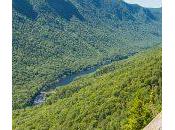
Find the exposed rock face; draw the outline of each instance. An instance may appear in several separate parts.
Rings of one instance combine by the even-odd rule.
[[[162,130],[162,112],[160,113],[147,125],[143,130]]]

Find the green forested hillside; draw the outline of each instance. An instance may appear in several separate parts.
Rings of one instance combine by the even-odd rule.
[[[65,75],[69,75],[73,72],[76,72],[88,67],[93,66],[113,57],[119,56],[130,56],[130,55],[140,51],[154,46],[160,43],[161,39],[161,16],[160,9],[153,10],[141,7],[137,5],[131,5],[122,1],[113,3],[106,2],[102,0],[22,0],[13,0],[13,109],[23,108],[29,105],[32,98],[44,85],[54,81]]]
[[[135,55],[125,60],[119,61],[106,66],[89,75],[82,77],[76,79],[75,81],[68,85],[57,89],[52,92],[47,94],[47,99],[45,104],[37,106],[30,107],[13,111],[13,130],[140,130],[146,126],[161,110],[161,106],[162,76],[162,71],[161,48],[156,48]]]

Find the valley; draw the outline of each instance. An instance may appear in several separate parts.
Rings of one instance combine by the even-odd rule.
[[[13,70],[13,86],[12,90],[13,98],[13,130],[141,130],[161,111],[162,73],[161,45],[162,35],[162,15],[161,8],[145,8],[135,4],[131,4],[127,3],[122,0],[111,1],[105,0],[13,0],[13,53],[13,62],[12,66]]]
[[[145,127],[161,110],[161,92],[162,88],[161,84],[162,80],[161,57],[161,48],[156,48],[135,55],[125,60],[118,61],[111,64],[107,65],[88,75],[79,78],[67,85],[63,87],[57,88],[53,91],[46,94],[46,101],[41,105],[30,107],[23,109],[13,111],[13,129],[27,129],[25,130],[34,129],[40,130],[71,129],[73,130],[76,129],[82,130],[87,129],[99,129],[104,130],[109,129],[114,130],[118,129],[125,130],[139,130]]]
[[[64,2],[64,0],[59,0],[56,4],[60,3],[63,7],[68,8],[70,7],[70,12],[65,12],[59,13],[62,9],[56,8],[46,1],[42,0],[30,0],[26,2],[14,0],[12,5],[16,5],[13,8],[13,109],[17,109],[24,108],[30,105],[31,100],[45,85],[50,83],[65,75],[69,75],[70,72],[77,72],[89,66],[93,66],[106,60],[107,59],[116,55],[124,56],[128,56],[133,53],[139,52],[157,45],[161,45],[161,9],[150,10],[136,5],[131,5],[124,2],[119,2],[117,5],[113,4],[105,3],[100,0],[100,5],[92,0],[77,1]],[[76,18],[78,13],[83,16],[84,20],[79,19]],[[28,9],[28,13],[22,11],[24,7]],[[121,11],[125,9],[128,11],[123,12]],[[65,14],[70,13],[70,17]],[[36,15],[33,16],[33,11]]]
[[[97,64],[95,66],[89,67],[86,68],[81,70],[78,72],[71,72],[70,74],[60,78],[57,80],[53,82],[48,84],[48,85],[42,87],[40,91],[38,91],[38,93],[32,98],[31,103],[31,104],[36,105],[43,103],[45,99],[45,95],[47,92],[48,91],[53,90],[53,89],[67,85],[74,81],[77,77],[84,76],[91,73],[95,72],[95,71],[103,66],[111,64],[113,62],[122,60],[126,59],[131,56],[135,54],[136,53],[133,53],[127,56],[118,56],[120,55],[115,56],[112,58]]]

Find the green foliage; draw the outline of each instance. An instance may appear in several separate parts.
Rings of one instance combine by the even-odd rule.
[[[79,71],[84,68],[95,65],[117,55],[121,55],[125,56],[154,46],[160,43],[161,39],[161,21],[153,19],[154,13],[152,13],[147,9],[137,6],[133,6],[123,3],[117,6],[118,7],[106,5],[95,7],[100,4],[95,0],[95,5],[87,0],[83,1],[79,0],[72,0],[69,2],[62,0],[57,1],[55,4],[63,4],[66,9],[61,9],[56,7],[52,4],[45,0],[27,0],[27,2],[18,0],[13,0],[13,109],[23,108],[29,105],[32,98],[44,85],[52,82],[60,78],[61,76],[66,75],[65,70],[69,70],[72,72]],[[143,12],[141,18],[139,12]],[[130,20],[131,17],[135,19]],[[120,12],[124,13],[116,14]],[[147,14],[152,14],[151,16]]]
[[[60,130],[140,130],[150,122],[161,110],[161,94],[162,88],[161,84],[162,80],[162,71],[161,50],[160,48],[156,48],[145,52],[140,53],[126,60],[115,62],[110,65],[105,66],[93,73],[83,77],[78,78],[70,84],[61,88],[56,89],[53,93],[48,93],[46,103],[42,105],[37,106],[13,111],[13,130]]]

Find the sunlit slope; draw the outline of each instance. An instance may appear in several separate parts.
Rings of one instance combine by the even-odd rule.
[[[110,65],[106,66],[92,74],[79,78],[75,81],[69,85],[62,88],[59,88],[52,93],[48,94],[46,103],[40,106],[33,107],[25,109],[17,110],[13,111],[13,130],[32,130],[30,129],[39,130],[139,130],[145,127],[161,110],[161,99],[162,85],[161,87],[162,78],[161,71],[162,73],[161,49],[157,48],[136,55],[126,60],[116,62]]]

